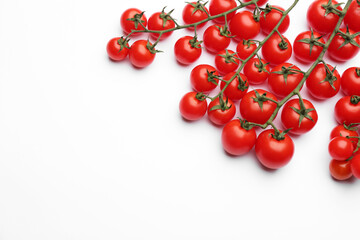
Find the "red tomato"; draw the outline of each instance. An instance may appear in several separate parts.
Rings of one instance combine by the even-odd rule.
[[[146,40],[139,40],[135,42],[134,42],[131,47],[129,51],[129,58],[132,65],[138,68],[143,68],[147,66],[152,63],[156,55],[156,53],[151,51],[155,51],[155,49],[151,50],[152,44]]]
[[[345,25],[346,25],[352,30],[355,32],[360,32],[360,4],[358,1],[354,0],[353,0],[345,16],[344,21]]]
[[[230,39],[230,32],[224,27],[220,25],[212,25],[206,29],[203,36],[203,40],[205,48],[211,53],[217,53],[221,51],[226,49],[229,45],[231,40]]]
[[[230,10],[236,7],[237,7],[236,1],[234,0],[211,0],[209,8],[210,14],[212,16],[220,14]],[[225,23],[225,19],[224,17],[220,17],[213,20],[213,21],[217,23],[223,24]],[[235,15],[235,11],[232,12],[226,15],[228,21]]]
[[[238,12],[231,20],[229,24],[230,31],[234,37],[233,39],[238,42],[244,39],[254,39],[260,32],[260,23],[254,19],[254,16],[252,12],[248,11],[241,11],[243,12]]]
[[[200,92],[206,93],[211,91],[217,87],[219,80],[217,79],[218,73],[215,68],[209,65],[205,64],[202,64],[197,66],[191,71],[190,78],[191,83],[192,87],[195,91]]]
[[[309,7],[307,13],[307,21],[311,28],[320,33],[321,34],[325,34],[329,33],[333,31],[339,19],[339,16],[332,12],[327,13],[326,15],[326,9],[324,9],[329,7],[323,7],[328,5],[329,0],[316,0],[312,2],[312,3]],[[338,1],[332,0],[330,3],[334,5],[338,5]],[[336,7],[339,11],[342,11],[341,5]]]
[[[354,156],[351,161],[351,169],[353,176],[357,178],[358,179],[360,179],[360,154],[358,154]]]
[[[256,140],[256,133],[254,129],[255,128],[247,129],[244,127],[245,123],[241,120],[235,119],[225,125],[222,131],[222,143],[224,150],[228,153],[232,155],[238,156],[243,155],[247,153],[252,149],[255,144]]]
[[[334,96],[339,92],[341,79],[338,71],[328,64],[326,65],[329,67],[330,71],[327,70],[324,64],[318,64],[311,73],[306,81],[306,86],[308,90],[312,96],[318,99],[325,99],[330,98]]]
[[[231,50],[227,49],[222,51],[221,51],[216,55],[215,60],[215,65],[218,70],[220,74],[225,75],[236,70],[238,67],[240,62],[236,53]]]
[[[267,63],[265,63],[261,58],[261,60],[257,58],[252,58],[245,64],[244,69],[244,73],[248,79],[250,84],[260,84],[264,82],[268,77],[270,73],[270,68]]]
[[[237,101],[241,99],[247,92],[249,87],[249,84],[247,78],[244,74],[239,73],[239,75],[233,79],[229,85],[228,85],[224,91],[225,96],[226,96],[233,101]],[[231,72],[229,73],[222,78],[224,79],[222,80],[229,81],[235,74],[236,76],[236,72]],[[220,87],[223,90],[226,84],[224,81],[222,81]]]
[[[124,59],[125,59],[128,54],[130,48],[127,40],[126,40],[122,37],[118,37],[110,40],[107,45],[107,51],[109,58],[115,61],[120,61]]]
[[[354,149],[353,144],[350,140],[344,137],[339,136],[332,139],[329,144],[328,149],[330,156],[336,160],[346,160],[349,158],[350,158],[353,153]]]
[[[351,96],[352,95],[360,95],[360,68],[352,67],[344,71],[341,77],[341,88],[344,94],[347,95]]]
[[[300,71],[300,69],[296,66],[290,63],[283,63],[273,68],[269,76],[268,81],[269,87],[272,92],[276,95],[282,98],[286,97],[288,95],[296,88],[303,78],[303,74],[299,72],[293,71],[296,70]]]
[[[127,35],[133,30],[144,30],[143,26],[147,27],[147,19],[143,12],[138,9],[134,8],[130,8],[123,12],[121,16],[120,22],[124,33]],[[137,36],[141,34],[143,33],[141,33],[137,32],[132,34],[132,36]],[[133,21],[129,20],[131,19],[135,21]]]
[[[321,43],[325,44],[325,42],[321,35],[316,32],[307,31],[300,33],[296,38],[293,45],[294,53],[295,57],[299,60],[305,63],[311,63],[317,60],[323,49],[323,47],[318,45],[317,41],[321,42]]]
[[[265,5],[266,2],[267,4],[268,0],[259,0],[257,3],[257,4],[259,7]],[[246,7],[250,9],[255,9],[255,4],[251,4]],[[252,1],[250,0],[243,0],[244,3]]]
[[[243,60],[247,59],[257,48],[257,47],[256,43],[250,40],[242,40],[244,41],[240,41],[237,45],[237,47],[236,49],[238,57]]]
[[[151,30],[159,31],[171,29],[175,27],[175,23],[174,22],[168,14],[163,11],[162,12],[158,12],[151,15],[148,21],[148,29]],[[163,33],[160,39],[161,40],[168,38],[172,33],[172,31],[164,33]],[[159,33],[150,33],[150,36],[155,39],[158,39],[159,35]]]
[[[279,11],[275,9],[271,9],[267,8],[261,14],[260,19],[260,23],[261,29],[265,35],[268,35],[275,27],[278,23],[282,17],[282,12]],[[278,30],[281,34],[285,33],[288,28],[290,23],[290,19],[288,15],[287,15],[284,20],[279,27]],[[283,11],[286,11],[281,7],[277,6],[273,5],[275,6],[271,6],[271,7],[279,9]]]
[[[220,99],[221,98],[217,98],[209,104],[208,109],[208,116],[210,121],[217,125],[223,125],[227,123],[235,116],[236,110],[236,109],[232,101],[232,100],[223,97],[221,102]]]
[[[359,136],[357,132],[356,133],[356,128],[352,128],[345,125],[338,125],[331,131],[330,136],[330,140],[338,136],[347,137],[357,137]],[[353,144],[354,149],[356,149],[358,141],[358,139],[356,138],[349,138],[349,139]]]
[[[330,44],[327,52],[328,52],[329,56],[336,61],[346,61],[353,58],[358,54],[360,45],[360,36],[357,36],[352,39],[351,40],[353,34],[355,34],[352,30],[340,29],[340,30],[344,35],[337,33],[336,35]]]
[[[338,101],[335,106],[335,118],[339,124],[344,124],[348,125],[354,123],[360,123],[360,105],[359,100],[360,102],[360,97],[356,96],[346,96],[338,100]]]
[[[202,94],[194,92],[189,92],[183,96],[180,102],[179,107],[180,113],[184,119],[192,121],[201,119],[205,114],[207,110],[207,104],[206,100],[203,96]]]
[[[242,99],[240,103],[240,110],[241,116],[249,122],[253,122],[259,124],[265,124],[271,116],[277,107],[276,103],[270,100],[266,99],[267,97],[277,102],[277,98],[274,95],[267,91],[262,89],[257,89],[247,93]]]
[[[332,159],[329,165],[329,167],[330,173],[333,178],[340,181],[346,180],[352,177],[351,161],[340,161]]]
[[[285,62],[290,59],[290,58],[292,54],[292,48],[291,44],[287,38],[283,36],[284,42],[278,34],[274,34],[274,35],[270,37],[268,41],[263,45],[262,50],[262,54],[265,60],[269,62],[273,65],[278,65]]]
[[[274,138],[275,131],[272,129],[268,129],[259,134],[255,146],[255,152],[258,159],[262,165],[270,169],[278,169],[285,166],[291,159],[294,153],[294,144],[291,138],[286,134],[283,139],[279,140]]]
[[[196,40],[197,39],[191,36],[185,36],[181,38],[175,43],[174,50],[175,56],[177,61],[182,64],[184,65],[188,65],[196,61],[201,55],[202,51],[200,42]]]
[[[200,2],[190,2],[192,3],[187,3],[184,8],[182,13],[182,17],[185,24],[192,24],[206,19],[208,16],[207,17],[208,9]],[[207,24],[206,23],[206,22],[203,23],[198,25],[197,26],[197,30]],[[193,27],[188,28],[193,31],[194,27]]]
[[[313,105],[309,100],[303,99],[304,106],[301,107],[299,99],[292,99],[285,104],[282,111],[281,115],[281,119],[285,129],[291,129],[290,133],[297,135],[300,135],[309,132],[316,124],[318,119],[318,115]]]

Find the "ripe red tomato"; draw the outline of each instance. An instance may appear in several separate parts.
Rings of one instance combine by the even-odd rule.
[[[110,40],[107,45],[107,51],[109,58],[115,61],[120,61],[126,58],[128,54],[130,48],[128,42],[122,37],[118,37]]]
[[[262,54],[265,60],[269,62],[273,65],[278,65],[285,62],[290,59],[290,58],[292,54],[292,47],[290,42],[286,37],[282,36],[284,40],[283,42],[282,38],[277,34],[273,34],[269,39],[263,46],[262,49]]]
[[[337,126],[331,131],[330,136],[330,140],[338,136],[347,137],[357,137],[359,136],[357,132],[356,133],[356,128],[352,128],[342,124]],[[358,143],[358,139],[356,138],[349,138],[349,139],[353,144],[354,149],[356,149]]]
[[[270,73],[268,80],[269,87],[271,91],[272,92],[279,97],[282,98],[286,97],[288,95],[296,88],[303,78],[303,74],[300,72],[296,72],[296,70],[301,71],[298,67],[290,63],[283,63],[273,68],[271,72]]]
[[[133,30],[144,30],[143,26],[147,27],[147,19],[146,17],[141,10],[134,8],[130,8],[123,12],[121,16],[120,22],[124,33],[127,35]],[[136,32],[131,35],[133,36],[137,36],[143,33]],[[134,20],[135,21],[131,21],[130,19]]]
[[[243,155],[247,153],[252,149],[255,144],[256,140],[256,133],[254,129],[255,128],[247,129],[243,126],[247,124],[241,120],[235,119],[225,125],[222,131],[222,143],[224,150],[228,153],[232,155],[238,156]]]
[[[205,30],[203,37],[204,47],[211,53],[217,53],[221,51],[226,49],[229,45],[231,41],[230,37],[230,33],[225,27],[216,24],[209,27]]]
[[[236,70],[238,67],[240,62],[236,53],[231,50],[227,49],[222,51],[221,51],[216,55],[215,60],[215,65],[220,74],[225,75]]]
[[[208,93],[217,87],[219,80],[217,79],[218,73],[215,68],[209,65],[205,64],[202,64],[197,66],[191,71],[190,78],[191,84],[193,89],[198,92]]]
[[[233,39],[238,42],[244,39],[254,39],[260,32],[260,23],[254,19],[254,16],[252,12],[248,11],[241,11],[236,14],[231,20],[229,24],[230,31],[234,37]]]
[[[346,180],[352,177],[351,161],[340,161],[332,159],[329,165],[329,168],[331,176],[335,179],[341,181]]]
[[[345,25],[346,25],[352,30],[355,32],[360,32],[360,5],[359,1],[353,0],[345,16],[344,21]]]
[[[236,109],[231,99],[226,99],[226,97],[223,97],[221,102],[220,99],[221,98],[217,98],[209,104],[208,109],[208,116],[210,121],[217,125],[223,125],[227,123],[235,116],[236,110]]]
[[[234,0],[211,0],[209,8],[210,14],[212,16],[220,14],[230,10],[236,7],[237,7],[236,1]],[[213,20],[213,21],[220,24],[224,24],[225,23],[225,19],[224,17],[220,17]],[[235,15],[235,11],[226,15],[228,21]]]
[[[332,12],[327,13],[326,15],[326,9],[322,6],[327,6],[329,2],[329,0],[316,0],[312,2],[312,3],[309,7],[307,13],[307,20],[310,27],[321,34],[325,34],[329,33],[333,31],[339,19],[339,16]],[[337,5],[338,1],[332,0],[330,4]],[[343,11],[340,5],[335,8],[339,10],[339,11]]]
[[[329,153],[332,158],[336,160],[346,160],[352,156],[354,150],[353,143],[348,139],[344,137],[339,136],[334,138],[330,141],[328,148]]]
[[[250,40],[242,40],[244,41],[240,41],[237,45],[237,47],[236,49],[238,57],[243,60],[247,59],[257,48],[257,47],[256,43]]]
[[[184,8],[182,13],[182,17],[185,24],[191,24],[204,20],[208,17],[207,14],[209,12],[207,8],[199,2],[189,2],[191,3],[187,3]],[[203,23],[198,25],[197,28],[198,29],[206,25],[206,22]],[[193,27],[188,28],[193,31],[194,27]]]
[[[275,27],[278,23],[282,17],[282,12],[279,11],[275,9],[271,9],[267,8],[261,14],[260,19],[260,23],[261,29],[265,35],[268,35]],[[278,30],[281,34],[285,33],[289,26],[290,22],[290,20],[289,15],[287,15],[284,20],[279,27]],[[273,5],[271,7],[279,9],[283,11],[286,11],[281,7]]]
[[[269,118],[270,118],[277,106],[277,104],[270,100],[266,99],[267,97],[277,102],[277,98],[271,93],[265,90],[261,89],[257,89],[247,93],[242,99],[240,103],[240,110],[241,116],[249,122],[253,122],[259,124],[265,124]]]
[[[342,98],[336,103],[334,113],[335,111],[335,118],[339,124],[344,124],[348,125],[354,123],[360,123],[360,105],[359,100],[360,102],[360,97],[356,96],[346,96]]]
[[[259,7],[265,5],[266,2],[267,4],[268,0],[259,0],[257,3],[257,4]],[[250,9],[255,9],[255,5],[253,4],[251,4],[246,7]],[[247,3],[245,2],[249,2],[252,0],[245,0],[242,2]]]
[[[234,78],[224,91],[225,96],[226,96],[233,101],[237,101],[241,99],[247,92],[249,87],[249,84],[247,78],[244,74],[239,73],[239,75]],[[236,72],[231,72],[229,73],[222,78],[224,79],[222,80],[229,81],[235,74],[236,76]],[[224,81],[222,81],[220,87],[223,90],[226,84]]]
[[[328,64],[327,65],[330,71],[327,70],[324,64],[318,64],[311,73],[306,81],[306,86],[308,90],[312,96],[318,99],[325,99],[330,98],[334,96],[339,92],[341,79],[338,71]]]
[[[352,67],[344,71],[341,77],[341,88],[344,94],[347,95],[351,96],[352,95],[359,95],[360,97],[360,68]]]
[[[353,34],[356,34],[352,30],[348,30],[343,28],[339,30],[346,35],[342,35],[338,32],[330,44],[327,52],[328,52],[329,56],[336,61],[346,61],[353,58],[354,57],[358,54],[360,45],[360,36],[357,36],[352,39],[351,39]]]
[[[177,61],[182,64],[184,65],[188,65],[196,61],[201,55],[202,51],[200,42],[195,38],[191,36],[185,36],[181,38],[175,43],[174,50],[175,56]]]
[[[271,128],[260,133],[255,144],[255,152],[258,159],[262,165],[270,169],[278,169],[286,165],[291,159],[294,153],[294,144],[291,138],[286,134],[283,139],[279,140],[274,138],[275,131]]]
[[[256,58],[252,58],[245,64],[244,69],[244,73],[248,79],[250,84],[260,84],[264,82],[268,77],[270,73],[270,68],[267,63],[261,59]]]
[[[282,123],[286,130],[291,128],[290,133],[297,135],[300,135],[309,132],[316,124],[318,119],[318,115],[313,105],[309,100],[303,99],[304,106],[301,107],[299,99],[292,99],[285,104],[282,111],[281,116]]]
[[[156,53],[151,51],[155,51],[155,49],[151,50],[152,44],[146,40],[139,40],[135,42],[134,42],[131,47],[129,51],[129,58],[132,65],[138,68],[143,68],[147,66],[152,63],[156,55]]]
[[[317,45],[319,44],[314,41],[318,41],[324,44],[325,44],[325,42],[321,35],[316,32],[307,31],[300,33],[296,38],[293,45],[294,53],[295,57],[299,60],[305,63],[311,63],[317,60],[323,49],[323,47]]]
[[[189,92],[183,96],[180,102],[179,107],[180,113],[184,119],[192,121],[201,119],[205,114],[207,110],[207,104],[206,100],[202,94],[194,92]]]
[[[351,161],[351,169],[353,176],[357,178],[358,179],[360,179],[360,154],[358,154],[354,156]]]
[[[175,27],[175,23],[174,22],[168,14],[163,11],[162,12],[158,12],[151,15],[148,21],[148,29],[151,30],[159,31],[171,29]],[[172,31],[170,31],[162,34],[160,40],[162,40],[168,38],[172,33]],[[150,33],[150,36],[155,39],[159,39],[158,38],[160,34],[158,33]]]

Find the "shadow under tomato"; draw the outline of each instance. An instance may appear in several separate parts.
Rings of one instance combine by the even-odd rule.
[[[352,176],[352,177],[346,180],[338,180],[332,177],[330,173],[330,176],[335,183],[340,184],[355,184],[353,183],[357,182],[357,179],[356,178]]]

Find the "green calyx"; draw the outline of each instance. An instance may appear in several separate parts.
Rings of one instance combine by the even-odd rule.
[[[158,53],[163,51],[157,50],[155,48],[156,44],[151,44],[149,40],[147,42],[146,48],[147,46],[147,48],[150,52],[150,53],[154,54]]]
[[[347,25],[346,29],[346,33],[344,33],[340,31],[337,34],[343,38],[344,40],[344,42],[340,45],[338,49],[339,49],[343,47],[348,44],[351,44],[359,48],[360,48],[360,46],[358,42],[356,42],[354,38],[360,35],[360,32],[358,32],[354,34],[350,34],[348,27]]]
[[[360,96],[354,95],[352,96],[351,96],[350,100],[351,104],[357,105],[360,101]]]
[[[336,69],[336,67],[331,70],[329,68],[325,63],[324,66],[326,70],[326,75],[325,79],[320,82],[320,84],[326,82],[328,82],[335,91],[336,91],[336,89],[334,85],[334,82],[338,80],[336,76],[335,77],[334,73]]]
[[[117,44],[121,45],[120,46],[120,48],[119,52],[123,50],[125,48],[130,49],[129,45],[128,47],[128,42],[131,40],[128,38],[121,37],[121,38],[117,40]]]
[[[277,140],[280,141],[284,140],[286,135],[291,129],[291,128],[284,131],[280,132],[279,130],[275,129],[274,130],[274,134],[271,134],[272,137]]]
[[[227,26],[216,26],[216,27],[219,31],[221,36],[227,37],[228,38],[232,38],[236,36],[232,36],[230,31],[229,31]]]
[[[235,63],[236,65],[240,64],[234,59],[238,59],[239,60],[236,56],[235,58],[236,53],[230,54],[226,48],[225,53],[226,51],[225,55],[221,54],[218,55],[222,57],[225,59],[225,63]]]
[[[257,59],[259,59],[259,63],[256,63],[254,64],[256,68],[257,68],[259,73],[264,72],[269,73],[269,72],[266,68],[266,67],[269,63],[264,64],[260,57]]]
[[[358,127],[355,127],[359,124],[358,123],[354,123],[347,125],[344,123],[343,122],[343,126],[346,130],[353,131],[357,131],[358,129]]]
[[[251,47],[251,45],[256,45],[256,43],[252,40],[245,40],[244,38],[243,43],[243,45],[248,47],[247,48],[247,49]]]
[[[198,92],[195,96],[196,99],[200,101],[205,101],[207,97],[206,95],[200,92]]]
[[[283,75],[285,84],[287,84],[287,80],[289,75],[297,74],[299,73],[298,70],[291,68],[295,65],[292,65],[288,67],[282,66],[281,71],[277,71],[273,72],[273,73],[281,75]]]
[[[211,71],[211,72],[207,70],[207,78],[208,82],[210,82],[216,85],[218,85],[218,82],[215,80],[219,79],[219,76],[215,75],[215,72],[217,71]]]
[[[197,41],[197,36],[195,33],[195,35],[189,42],[191,46],[191,47],[196,48],[201,48],[201,43],[204,41]]]
[[[360,68],[356,68],[355,71],[358,77],[360,77]]]
[[[298,127],[300,127],[301,123],[302,122],[304,118],[306,118],[314,122],[313,118],[308,114],[312,111],[315,111],[315,109],[311,108],[306,108],[302,100],[298,100],[300,101],[300,109],[298,109],[294,107],[290,107],[292,110],[298,114],[299,114],[299,122]]]
[[[249,87],[246,83],[248,83],[242,79],[240,75],[241,74],[237,74],[238,82],[239,82],[238,87],[237,85],[238,90],[243,91],[247,90]]]
[[[135,14],[133,18],[126,19],[129,21],[133,21],[134,23],[135,29],[137,29],[139,24],[142,25],[143,25],[143,24],[145,21],[141,19],[143,16],[145,12],[143,12],[139,14]]]
[[[261,10],[264,14],[263,15],[264,19],[266,19],[267,14],[271,12],[272,10],[272,6],[270,4],[266,4],[265,8],[261,8]]]
[[[171,15],[174,10],[173,8],[169,13],[165,13],[164,11],[166,7],[165,6],[162,10],[162,11],[159,16],[163,21],[163,28],[165,28],[167,21],[173,21],[173,17],[172,19]]]
[[[255,93],[255,97],[252,97],[253,101],[258,103],[259,106],[262,111],[263,109],[263,103],[267,101],[274,101],[274,102],[276,101],[272,99],[267,97],[266,95],[268,94],[264,93],[261,96],[255,89],[254,91]]]
[[[310,48],[310,57],[312,53],[312,51],[314,46],[318,46],[323,47],[323,42],[322,44],[319,40],[324,37],[322,36],[321,36],[317,38],[315,38],[313,33],[313,29],[311,29],[311,37],[309,38],[305,38],[297,41],[300,42],[305,43],[311,45],[309,46]]]
[[[248,131],[252,129],[254,126],[255,125],[253,125],[246,120],[244,119],[238,118],[240,122],[241,127],[246,130]]]
[[[336,8],[340,6],[344,3],[340,3],[334,4],[333,5],[332,0],[329,0],[327,4],[323,4],[322,6],[325,10],[325,18],[328,14],[332,13],[337,15],[341,15],[342,14],[340,10],[339,10]]]
[[[186,2],[186,3],[191,5],[194,9],[193,8],[192,14],[192,16],[195,12],[200,11],[207,13],[207,12],[205,8],[205,6],[208,2],[208,1],[204,3],[201,3],[204,1],[200,0],[195,3],[190,2]]]
[[[233,105],[228,106],[228,98],[226,98],[225,102],[222,95],[220,96],[219,97],[219,105],[217,105],[211,108],[210,111],[218,110],[225,111],[231,108],[232,106]]]

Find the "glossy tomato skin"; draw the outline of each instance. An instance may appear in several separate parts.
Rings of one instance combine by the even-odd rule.
[[[357,154],[352,158],[351,163],[351,168],[353,176],[357,178],[358,179],[360,179],[360,154]]]
[[[344,94],[349,96],[354,95],[360,95],[360,68],[352,67],[344,71],[341,77],[341,88]]]
[[[183,96],[180,102],[179,107],[180,112],[183,118],[187,119],[185,120],[193,121],[201,119],[205,114],[207,110],[207,104],[206,99],[202,101],[196,98],[197,93],[195,92],[189,92]]]
[[[181,38],[175,43],[174,50],[175,56],[177,61],[181,64],[186,65],[188,65],[194,62],[198,59],[200,58],[202,51],[201,46],[197,47],[193,47],[190,42],[193,38],[192,36],[185,36]]]
[[[257,4],[259,7],[264,5],[269,1],[267,0],[259,0],[257,3]],[[253,4],[251,4],[246,7],[253,10],[254,8],[255,10],[255,5]],[[252,0],[245,0],[242,2],[247,3],[245,2],[249,2]]]
[[[153,61],[156,55],[155,53],[151,53],[149,49],[147,47],[148,41],[146,40],[138,40],[132,44],[130,49],[129,52],[129,58],[132,65],[138,68],[143,68],[151,64]]]
[[[283,36],[284,39],[287,44],[287,45],[286,49],[282,49],[279,44],[280,44],[282,40],[280,36],[277,34],[273,34],[269,39],[263,46],[262,49],[262,54],[264,58],[268,63],[269,61],[271,65],[278,65],[285,62],[290,59],[290,58],[292,54],[292,47],[290,42],[287,38]]]
[[[307,21],[310,27],[320,34],[325,34],[329,33],[333,31],[339,19],[339,16],[331,12],[325,16],[326,11],[322,5],[326,5],[328,2],[328,0],[316,0],[312,2],[312,3],[309,7],[307,13]],[[331,1],[334,5],[338,3],[334,0]],[[341,11],[343,11],[342,10],[340,6],[336,8]]]
[[[217,78],[214,78],[210,79],[209,73],[211,73],[214,75],[218,75],[218,73],[215,68],[210,65],[204,64],[202,64],[197,66],[191,71],[190,78],[191,84],[193,89],[198,92],[207,93],[211,91],[216,88],[219,81]],[[213,83],[216,82],[216,84]]]
[[[351,161],[341,161],[333,159],[332,159],[329,165],[329,168],[331,176],[335,179],[341,181],[347,180],[353,176],[351,166]]]
[[[344,22],[349,28],[355,32],[360,32],[360,6],[357,2],[356,0],[353,0],[348,10],[346,16],[345,14]]]
[[[260,32],[260,23],[256,21],[255,20],[252,12],[248,11],[243,11],[236,13],[236,14],[231,20],[229,24],[230,31],[234,37],[233,39],[238,42],[244,39],[246,40],[249,39],[254,39]]]
[[[359,123],[360,121],[360,103],[356,103],[356,104],[351,102],[351,96],[345,96],[339,100],[338,101],[335,106],[335,111],[334,109],[335,117],[336,121],[340,124],[344,124],[348,125],[352,123]]]
[[[329,153],[332,158],[336,160],[346,160],[351,157],[352,154],[354,150],[353,143],[348,139],[344,137],[339,136],[334,138],[330,141],[328,148]]]
[[[227,48],[231,42],[230,38],[221,34],[220,30],[222,26],[217,24],[211,26],[206,29],[203,36],[203,40],[204,46],[209,52],[214,54],[219,52]]]
[[[220,105],[219,97],[209,104],[208,109],[208,116],[210,121],[216,125],[223,125],[227,123],[235,116],[236,110],[234,103],[233,104],[232,100],[228,99],[228,104],[226,105],[230,108],[223,111],[222,109],[210,110],[217,105]],[[224,96],[223,100],[226,101],[226,99]]]
[[[207,13],[209,12],[205,5],[204,10],[207,12],[205,12],[199,9],[194,12],[195,8],[191,4],[187,3],[184,8],[182,13],[182,17],[185,24],[192,24],[203,20],[207,18]],[[205,23],[199,24],[197,27],[198,29],[201,28],[206,25],[206,21]],[[196,6],[197,2],[190,2]],[[193,31],[194,27],[193,27],[188,28]]]
[[[116,37],[118,38],[113,38],[108,42],[107,47],[107,51],[109,58],[113,60],[114,61],[121,61],[127,57],[129,50],[129,48],[130,48],[128,43],[126,43],[126,45],[128,48],[124,47],[121,50],[121,45],[118,43],[120,39],[124,39],[120,37]]]
[[[252,42],[251,41],[248,45],[245,41],[247,40],[242,40],[244,41],[240,41],[237,45],[237,47],[236,49],[238,57],[243,60],[247,59],[257,48],[257,47],[256,43]]]
[[[277,96],[281,98],[283,98],[290,94],[298,85],[301,81],[303,77],[303,74],[298,72],[293,72],[295,71],[291,72],[296,74],[288,74],[285,82],[285,76],[278,73],[283,71],[281,70],[284,68],[290,69],[288,68],[294,69],[300,71],[300,69],[296,66],[290,63],[284,63],[279,65],[278,65],[272,69],[268,78],[268,82],[270,90],[273,93]]]
[[[227,49],[219,52],[218,53],[215,57],[215,65],[217,69],[220,74],[225,75],[236,70],[238,68],[240,61],[237,59],[235,59],[239,57],[231,50]],[[228,60],[224,57],[222,57],[228,53],[228,54],[232,55],[235,54],[233,59],[233,63],[232,61],[226,61]]]
[[[264,167],[271,169],[278,169],[284,166],[290,162],[294,153],[295,149],[294,144],[291,138],[287,135],[285,135],[285,139],[281,140],[276,140],[278,139],[273,138],[274,130],[270,129],[266,130],[259,134],[255,146],[255,151],[257,158]]]
[[[310,94],[314,97],[318,99],[326,99],[330,98],[334,96],[339,92],[341,79],[339,74],[337,70],[335,70],[333,74],[336,78],[335,82],[334,80],[332,85],[336,88],[334,90],[331,85],[328,81],[322,81],[327,78],[326,77],[326,69],[324,65],[322,64],[318,64],[311,73],[306,81],[306,86]],[[331,65],[327,65],[331,71],[334,69]]]
[[[256,140],[256,133],[254,128],[247,130],[243,128],[239,119],[234,119],[225,125],[222,131],[222,144],[225,151],[230,154],[235,156],[239,156],[243,155],[247,153],[254,147]]]
[[[270,72],[270,68],[266,63],[264,60],[256,58],[252,58],[245,64],[244,69],[244,73],[248,79],[250,84],[260,84],[264,82],[268,79]],[[261,63],[262,61],[263,65],[266,65],[264,69],[260,71],[256,66],[259,65],[260,61]]]
[[[264,12],[261,13],[260,20],[260,24],[262,32],[266,35],[268,35],[275,27],[278,23],[282,16],[281,12],[275,9],[272,9],[271,11],[264,16]],[[281,34],[285,33],[288,28],[290,24],[290,17],[287,15],[284,20],[279,27],[278,30]],[[284,11],[285,10],[281,7],[273,5],[272,7],[274,7]]]
[[[300,42],[300,40],[306,39],[310,39],[311,37],[311,31],[306,31],[301,33],[300,33],[296,38],[293,45],[294,53],[295,57],[302,62],[307,63],[311,63],[317,60],[323,49],[323,47],[315,45],[311,49],[309,43]],[[318,38],[321,36],[318,32],[313,32],[314,38]],[[325,44],[324,38],[320,38],[318,41],[324,44]]]
[[[239,80],[239,77],[235,77],[232,81],[227,87],[224,91],[225,96],[226,96],[233,101],[237,101],[241,99],[247,92],[249,87],[249,84],[246,76],[245,75],[240,73],[239,75],[241,78],[241,80]],[[235,74],[236,76],[236,72],[231,72],[226,75],[222,78],[226,81],[229,81]],[[226,83],[222,81],[220,87],[222,89],[225,87]],[[243,89],[239,85],[239,81],[240,81],[244,82],[244,87],[242,87]]]
[[[342,45],[345,41],[344,37],[343,37],[338,33],[331,42],[327,51],[330,57],[336,61],[341,62],[349,60],[355,57],[358,53],[360,49],[356,46],[350,43],[345,44],[347,45],[342,46]],[[360,43],[360,36],[356,36],[354,39],[359,45]],[[339,30],[342,31],[340,32],[346,33],[346,29],[343,28]],[[356,34],[352,30],[348,30],[351,35]]]
[[[265,90],[261,89],[257,89],[251,91],[246,94],[245,94],[240,103],[240,110],[241,116],[245,119],[250,122],[253,122],[259,124],[265,124],[268,119],[270,118],[277,106],[277,104],[276,103],[269,100],[263,102],[263,104],[262,109],[259,104],[259,103],[255,101],[256,95],[255,91],[257,91],[260,96],[266,93],[266,97],[270,98],[276,101],[277,101],[277,98],[271,93]]]
[[[291,129],[290,133],[297,135],[305,134],[306,133],[310,131],[316,124],[318,119],[318,115],[316,111],[317,110],[315,110],[308,112],[308,116],[310,116],[310,118],[304,117],[301,121],[300,125],[299,126],[300,114],[296,112],[293,108],[298,109],[296,110],[301,110],[299,99],[293,99],[289,101],[284,105],[281,115],[281,120],[283,125],[285,129]],[[306,109],[315,109],[315,108],[311,102],[305,99],[303,99],[304,105]]]
[[[127,35],[133,30],[144,30],[144,29],[139,23],[137,27],[136,29],[135,27],[135,23],[132,21],[131,21],[127,19],[133,18],[137,14],[141,14],[142,12],[141,10],[134,8],[130,8],[123,12],[123,13],[121,16],[120,23],[124,33]],[[141,18],[141,20],[145,22],[142,23],[146,28],[147,24],[147,19],[144,13]],[[133,33],[132,36],[138,36],[142,34],[143,33]]]
[[[175,24],[173,20],[167,20],[165,24],[165,26],[163,26],[164,22],[163,18],[160,17],[166,13],[158,12],[150,16],[149,20],[148,21],[148,29],[150,30],[154,30],[159,31],[171,29],[175,27]],[[172,33],[172,31],[164,33],[163,33],[160,39],[161,40],[163,40],[169,37]],[[150,35],[154,40],[158,39],[159,35],[159,33],[150,33]]]
[[[338,125],[331,131],[330,136],[330,140],[334,138],[339,136],[346,137],[357,137],[359,136],[357,132],[354,130],[350,130],[349,128],[345,128],[345,126],[343,125]],[[358,139],[356,138],[349,138],[349,139],[353,144],[354,149],[356,149],[358,141]]]
[[[236,7],[237,5],[235,0],[211,0],[210,3],[209,9],[211,17],[212,16],[217,15],[232,9]],[[225,19],[224,17],[220,17],[213,20],[216,23],[223,24],[225,23]],[[235,14],[235,11],[228,14],[227,13],[227,18],[228,22]]]

